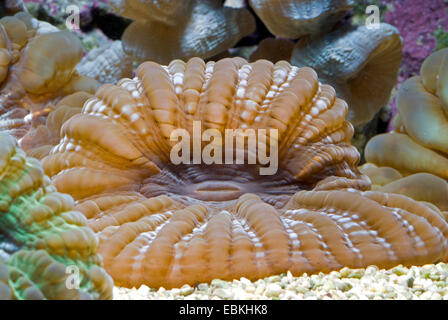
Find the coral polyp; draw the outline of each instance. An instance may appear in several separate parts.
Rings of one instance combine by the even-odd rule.
[[[252,280],[289,271],[293,274],[327,272],[347,266],[357,268],[374,264],[386,268],[401,264],[421,264],[445,258],[447,253],[447,224],[437,212],[404,196],[377,192],[339,191],[299,191],[279,210],[263,201],[256,194],[246,194],[223,208],[205,202],[188,205],[165,196],[148,199],[137,193],[130,194],[120,193],[107,194],[87,200],[77,207],[89,218],[89,226],[100,236],[99,253],[103,256],[106,270],[112,275],[116,284],[129,287],[145,284],[152,287],[162,286],[168,288],[211,281],[216,278],[230,280],[245,277]],[[419,225],[418,230],[411,227]]]
[[[81,91],[65,97],[56,104],[53,111],[49,113],[44,124],[39,125],[27,132],[20,140],[21,147],[26,151],[28,155],[36,158],[41,159],[48,154],[52,147],[59,143],[60,137],[60,131],[63,123],[76,114],[81,113],[82,106],[92,95],[86,92]]]
[[[76,198],[107,190],[141,191],[147,196],[157,196],[162,192],[190,196],[201,190],[205,181],[214,189],[211,177],[228,180],[228,187],[236,191],[265,190],[267,199],[283,195],[282,188],[291,194],[301,188],[310,189],[316,187],[322,188],[337,184],[333,177],[341,177],[347,187],[352,186],[367,188],[368,184],[354,166],[360,157],[349,141],[353,132],[352,126],[344,119],[348,106],[343,100],[336,98],[335,91],[329,86],[319,84],[316,73],[312,69],[293,67],[284,61],[274,64],[263,60],[250,64],[240,58],[227,59],[207,63],[195,57],[186,63],[176,59],[167,67],[150,62],[142,64],[137,70],[137,77],[133,79],[123,79],[116,85],[106,85],[99,89],[95,98],[88,101],[84,106],[82,114],[75,116],[63,125],[60,143],[43,162],[46,172],[54,177],[53,182],[61,191],[70,193]],[[212,128],[224,136],[226,129],[267,129],[260,141],[266,141],[266,149],[278,147],[279,167],[274,176],[259,176],[258,169],[262,165],[258,156],[254,165],[210,165],[207,170],[198,165],[172,165],[171,151],[178,141],[171,141],[171,135],[175,129],[185,129],[193,138],[195,121],[201,124],[202,133]],[[229,147],[247,153],[247,144],[241,147],[235,143]],[[278,130],[278,141],[269,136],[269,129]],[[215,144],[224,151],[230,146],[216,140]],[[100,179],[84,179],[83,174],[89,172]],[[66,177],[77,176],[77,182],[66,183]],[[85,161],[89,161],[89,168],[84,168]],[[101,150],[94,154],[90,148]],[[105,165],[102,159],[111,159]],[[203,176],[208,171],[211,175]],[[178,185],[183,182],[184,188]]]
[[[422,264],[446,258],[448,225],[437,210],[401,195],[361,191],[370,188],[369,180],[356,169],[360,154],[349,144],[353,133],[352,125],[345,120],[348,105],[337,97],[333,88],[319,83],[317,75],[312,69],[295,67],[284,61],[273,64],[265,60],[248,63],[239,57],[206,63],[195,57],[186,63],[176,59],[166,67],[149,61],[140,65],[134,79],[123,79],[115,85],[106,85],[99,89],[94,98],[86,102],[81,113],[70,118],[63,126],[61,140],[42,161],[45,170],[59,191],[70,193],[78,201],[76,207],[88,218],[88,226],[98,234],[100,241],[98,251],[103,258],[105,268],[119,285],[131,287],[143,284],[153,287],[172,287],[210,281],[215,278],[234,279],[242,276],[254,279],[290,270],[294,274],[336,270],[344,266],[363,267],[373,264],[388,268],[397,264]],[[214,129],[218,134],[230,129],[273,129],[278,131],[278,137],[272,141],[266,134],[262,139],[267,150],[278,148],[278,169],[275,175],[261,175],[258,169],[265,165],[257,155],[255,164],[172,164],[170,152],[177,142],[170,138],[179,127],[194,137],[194,122],[201,124],[203,130]],[[232,144],[230,148],[237,153],[250,154],[249,145]],[[224,150],[230,146],[218,139],[214,144],[215,150]],[[200,145],[200,152],[208,146]]]

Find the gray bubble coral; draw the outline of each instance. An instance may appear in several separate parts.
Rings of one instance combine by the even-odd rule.
[[[0,131],[6,131],[17,138],[21,138],[32,128],[45,122],[46,117],[53,109],[55,104],[66,95],[79,91],[95,92],[98,84],[95,80],[81,75],[75,71],[75,66],[82,58],[82,48],[81,43],[77,37],[68,31],[59,31],[55,28],[33,18],[27,13],[22,12],[0,19]]]
[[[360,167],[360,171],[369,177],[372,183],[372,190],[381,191],[381,192],[403,194],[415,200],[430,203],[434,205],[442,211],[448,211],[448,183],[443,179],[430,173],[416,173],[404,176],[396,169],[389,167],[378,167],[371,163],[366,163]]]
[[[69,195],[58,193],[45,175],[38,160],[27,157],[24,151],[17,147],[14,138],[4,133],[0,133],[0,299],[110,299],[112,294],[112,279],[101,267],[101,261],[96,252],[97,241],[93,232],[86,225],[86,219],[81,213],[73,211],[74,201]]]
[[[370,186],[368,179],[356,169],[360,155],[350,143],[354,128],[345,119],[348,107],[336,94],[332,87],[320,84],[313,69],[295,67],[284,61],[273,64],[265,60],[248,63],[240,57],[205,63],[197,57],[185,63],[177,59],[165,67],[149,61],[140,65],[134,79],[123,79],[116,85],[105,85],[84,105],[82,113],[74,116],[63,124],[61,141],[42,162],[54,185],[62,192],[70,193],[78,202],[76,208],[87,217],[89,226],[100,238],[98,251],[116,284],[129,287],[142,285],[168,288],[220,279],[248,278],[255,279],[292,270],[293,274],[324,272],[344,267],[363,267],[374,264],[387,268],[397,264],[419,264],[433,262],[447,257],[448,226],[437,211],[404,196],[374,192],[361,192]],[[215,133],[225,133],[225,129],[277,129],[278,136],[264,132],[258,139],[270,153],[278,146],[278,169],[274,175],[261,175],[258,169],[267,166],[257,154],[255,164],[173,164],[169,155],[177,143],[169,138],[175,129],[182,128],[194,137],[195,121],[200,122],[202,130],[213,129]],[[216,152],[228,150],[250,154],[249,146],[225,143],[218,138],[212,142]],[[202,152],[211,145],[200,145],[198,150]]]
[[[353,125],[358,126],[365,124],[388,102],[392,90],[395,85],[402,56],[402,42],[398,31],[395,27],[381,22],[376,29],[365,26],[344,26],[332,32],[310,41],[298,41],[292,53],[291,63],[299,67],[308,66],[316,70],[323,82],[332,85],[336,90],[339,96],[349,104],[349,110],[347,118]]]
[[[354,0],[323,0],[319,1],[299,0],[249,0],[250,5],[272,34],[285,38],[296,39],[306,35],[316,35],[330,31],[333,26],[354,6]]]
[[[132,77],[132,58],[126,54],[123,50],[121,41],[117,40],[103,45],[97,48],[90,50],[76,67],[77,71],[81,74],[94,79],[103,84],[108,83],[115,83],[122,78],[128,77]]]
[[[114,0],[110,3],[117,13],[131,19],[135,20],[125,31],[122,38],[123,46],[125,52],[139,61],[150,60],[167,65],[172,59],[188,59],[193,57],[210,58],[232,47],[243,37],[254,31],[255,27],[255,21],[249,11],[243,8],[236,8],[224,6],[222,0],[194,0],[188,1],[166,0],[159,1],[151,0]]]

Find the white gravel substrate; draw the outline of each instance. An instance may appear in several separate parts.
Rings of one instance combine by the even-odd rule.
[[[194,288],[188,285],[182,287],[169,290],[162,288],[155,290],[142,285],[139,289],[130,289],[119,287],[114,287],[114,299],[119,300],[185,299],[190,300],[249,299],[247,300],[268,299],[361,299],[441,300],[448,300],[448,263],[438,263],[419,267],[413,266],[409,268],[398,266],[389,270],[379,269],[374,266],[370,266],[365,269],[352,269],[346,268],[326,274],[322,273],[310,276],[305,274],[299,277],[295,277],[290,273],[270,277],[252,282],[245,278],[231,282],[216,279],[210,284],[200,284]]]

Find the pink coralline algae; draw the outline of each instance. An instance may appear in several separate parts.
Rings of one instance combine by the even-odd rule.
[[[431,54],[437,48],[437,40],[434,34],[439,30],[443,32],[448,32],[448,0],[405,0],[401,1],[387,0],[382,0],[383,4],[387,5],[388,9],[384,16],[385,22],[393,25],[398,29],[403,40],[403,59],[398,80],[399,84],[411,76],[418,75],[423,60]],[[392,116],[396,115],[395,97],[390,102]],[[388,129],[393,129],[391,122]]]
[[[23,3],[36,3],[40,6],[46,9],[49,14],[53,16],[58,16],[65,13],[65,8],[71,5],[76,5],[80,8],[81,12],[88,10],[93,7],[97,7],[103,4],[108,4],[110,0],[80,0],[76,1],[58,0],[24,0]]]
[[[383,0],[384,4],[391,4],[391,9],[385,13],[385,22],[393,25],[398,28],[402,37],[404,42],[403,51],[403,62],[400,74],[400,82],[411,76],[418,74],[423,60],[433,52],[437,45],[437,41],[434,36],[434,32],[441,27],[446,32],[448,32],[448,1],[440,0],[409,0],[401,1]]]

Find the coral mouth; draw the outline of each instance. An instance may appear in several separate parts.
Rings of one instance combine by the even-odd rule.
[[[294,178],[290,173],[283,169],[279,169],[275,175],[269,176],[260,176],[258,173],[258,167],[254,165],[192,165],[186,166],[178,165],[163,169],[159,174],[150,177],[142,181],[140,191],[145,197],[149,198],[161,195],[168,195],[191,204],[199,201],[221,203],[238,200],[243,194],[250,193],[256,194],[269,203],[273,204],[277,207],[285,202],[281,200],[287,195],[291,195],[300,190],[309,190],[313,186],[301,183]]]
[[[195,195],[194,198],[205,201],[221,201],[234,200],[241,196],[244,192],[241,187],[235,184],[230,181],[207,181],[193,186],[191,193]]]

